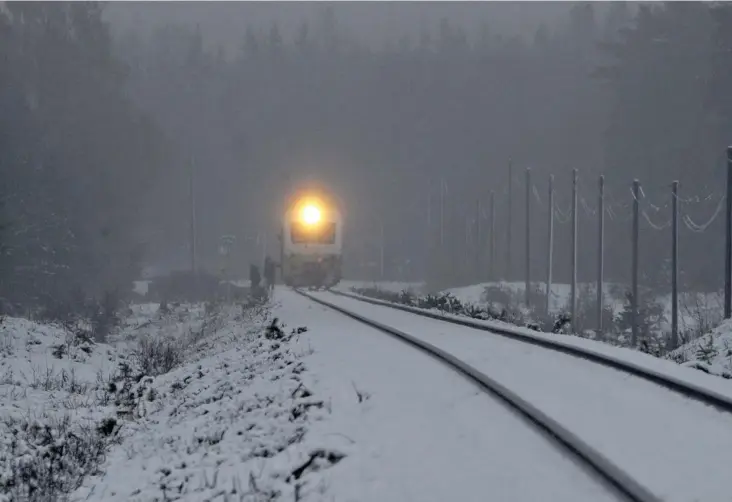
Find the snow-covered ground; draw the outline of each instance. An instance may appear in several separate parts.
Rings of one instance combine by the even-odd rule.
[[[404,290],[410,290],[416,293],[421,293],[424,287],[424,283],[418,282],[379,281],[365,281],[343,280],[338,284],[337,288],[348,291],[352,288],[362,288],[377,287],[382,290],[394,292],[400,292]]]
[[[157,303],[133,306],[118,329],[104,344],[55,326],[5,317],[0,329],[0,500],[54,500],[44,495],[69,493],[72,501],[245,500],[441,501],[446,500],[610,500],[612,496],[543,437],[486,395],[424,354],[280,287],[270,307],[245,310],[241,306],[179,305],[160,313]],[[732,430],[729,417],[638,379],[561,354],[399,312],[325,294],[329,299],[416,335],[461,357],[544,409],[668,500],[724,500],[726,465],[732,461]],[[732,396],[728,382],[648,355],[569,337],[565,343],[583,344],[655,366]],[[712,339],[722,353],[730,326]]]
[[[238,306],[177,306],[160,313],[156,304],[134,306],[107,343],[95,343],[83,334],[74,334],[60,327],[6,317],[0,327],[0,446],[0,500],[31,501],[65,500],[64,495],[73,493],[71,500],[156,500],[164,491],[179,490],[193,500],[209,497],[224,486],[209,476],[220,467],[213,460],[222,425],[229,418],[248,414],[255,424],[247,429],[232,428],[231,435],[239,440],[240,452],[249,451],[252,480],[237,469],[237,484],[241,476],[242,487],[263,494],[276,490],[277,479],[258,480],[260,471],[251,468],[258,458],[269,456],[300,436],[301,421],[312,412],[307,393],[297,387],[298,375],[302,370],[289,350],[288,337],[266,336],[266,313],[263,309],[243,309]],[[237,398],[247,381],[260,393]],[[234,482],[223,464],[220,482]],[[271,382],[281,378],[288,383],[288,388]],[[233,463],[235,470],[246,464],[244,459]],[[276,422],[265,413],[284,417]],[[298,460],[294,455],[291,459],[296,469]],[[237,443],[228,437],[225,445]]]
[[[688,343],[671,352],[667,357],[685,366],[697,369],[713,375],[721,376],[727,379],[732,379],[732,320],[726,320],[710,333]]]
[[[118,396],[109,387],[119,374],[121,366],[132,365],[129,354],[112,345],[96,343],[84,337],[75,336],[58,326],[45,325],[19,318],[4,318],[0,323],[0,460],[0,500],[54,500],[43,496],[48,493],[69,491],[86,475],[95,469],[95,465],[103,455],[105,439],[113,431],[109,430],[100,436],[99,429],[107,426],[113,429],[116,422],[115,400]],[[35,498],[26,498],[28,489],[35,490]]]
[[[137,305],[108,343],[78,342],[63,329],[18,319],[5,319],[2,335],[3,400],[0,463],[3,500],[65,500],[58,495],[70,492],[71,501],[246,500],[365,500],[402,501],[485,500],[486,495],[503,500],[614,500],[613,496],[537,432],[464,380],[426,356],[286,290],[278,288],[272,312],[245,312],[234,306],[211,311],[205,306],[179,306],[163,316],[154,305]],[[11,491],[11,485],[27,474],[36,477],[22,487],[44,491],[29,495]],[[143,357],[158,346],[157,358]]]
[[[195,358],[149,383],[148,388],[157,398],[144,403],[144,411],[137,420],[126,425],[120,435],[119,444],[110,451],[103,466],[104,474],[87,478],[84,484],[74,495],[73,500],[124,501],[183,500],[292,500],[318,488],[313,483],[308,484],[310,474],[340,461],[345,453],[325,441],[313,442],[308,439],[308,423],[327,415],[326,401],[311,389],[302,360],[308,349],[298,342],[302,329],[287,327],[276,329],[242,319],[229,318],[215,333],[201,342]]]
[[[683,293],[679,294],[679,324],[681,332],[695,332],[699,327],[703,330],[721,322],[722,306],[722,296],[718,293]],[[451,294],[464,303],[478,305],[487,303],[486,288],[499,288],[510,292],[518,301],[522,302],[526,284],[522,282],[487,282],[463,287],[451,288],[444,291]],[[626,286],[614,283],[604,283],[603,288],[604,305],[616,316],[624,309]],[[569,284],[553,284],[550,293],[550,311],[556,313],[567,309],[570,299],[571,288]],[[663,317],[656,328],[661,332],[671,332],[671,295],[667,294],[659,296],[654,300],[662,307]],[[578,301],[580,305],[584,302],[592,306],[593,312],[596,299],[596,287],[594,283],[585,284],[581,283],[578,287]],[[535,283],[534,287],[543,292],[545,291],[545,283]]]
[[[453,295],[464,307],[491,308],[499,313],[504,307],[518,316],[513,322],[524,326],[528,322],[538,321],[538,325],[550,326],[554,319],[546,319],[543,312],[545,301],[542,283],[534,283],[536,294],[532,299],[532,305],[539,309],[531,311],[524,306],[525,283],[486,283],[447,289],[439,293]],[[679,340],[682,345],[708,334],[722,322],[722,293],[702,293],[680,292],[679,297]],[[628,346],[630,339],[629,314],[625,289],[622,284],[604,283],[604,341],[614,345]],[[654,298],[644,297],[642,323],[647,323],[650,337],[646,339],[648,350],[660,356],[666,357],[671,331],[671,315],[672,308],[670,295],[662,295]],[[578,326],[586,337],[596,339],[596,297],[594,284],[578,284]],[[424,296],[426,290],[418,285],[400,288],[401,283],[369,283],[341,284],[336,289],[347,292],[361,292],[365,295],[380,298],[379,290],[389,293],[409,289],[414,296]],[[732,376],[732,362],[720,361],[710,366],[706,364],[711,356],[702,350],[699,364],[689,360],[695,357],[684,351],[676,353],[674,359],[713,374],[727,377]],[[554,315],[567,310],[570,293],[570,285],[554,284],[550,295],[550,313]],[[708,347],[706,351],[714,354],[726,352]],[[691,342],[692,352],[696,353],[698,344]],[[358,291],[365,289],[373,291]]]
[[[682,397],[647,381],[575,357],[519,342],[399,311],[329,294],[322,293],[324,299],[419,337],[453,354],[486,373],[527,399],[601,451],[665,500],[682,502],[692,500],[729,501],[727,465],[732,461],[732,417],[709,407]],[[643,360],[651,367],[664,370],[732,396],[732,390],[727,381],[634,351],[612,347],[582,339],[571,339],[572,343],[582,344],[619,355],[624,354],[636,362]]]
[[[327,492],[320,500],[371,501],[480,501],[489,500],[512,501],[540,500],[551,501],[598,501],[615,499],[543,436],[500,404],[436,361],[396,340],[281,288],[276,295],[283,305],[276,314],[297,324],[308,323],[306,338],[314,353],[306,361],[317,393],[328,397],[330,416],[310,427],[311,438],[334,438],[348,453],[348,457],[322,475]]]

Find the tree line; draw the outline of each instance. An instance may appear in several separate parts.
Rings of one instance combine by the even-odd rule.
[[[505,193],[509,158],[515,167],[513,224],[523,221],[523,167],[530,167],[540,193],[550,172],[556,176],[563,205],[568,199],[571,169],[579,168],[584,186],[593,186],[599,172],[625,198],[632,179],[641,179],[647,194],[665,198],[665,187],[676,178],[687,195],[718,189],[724,175],[724,148],[731,138],[732,9],[725,4],[674,2],[634,6],[623,2],[611,3],[601,15],[592,3],[577,3],[561,25],[538,27],[533,37],[499,36],[487,19],[475,33],[447,20],[423,28],[418,38],[400,37],[379,47],[357,43],[326,7],[316,20],[303,21],[296,33],[283,34],[278,25],[251,27],[242,22],[241,45],[235,52],[209,45],[199,29],[169,24],[148,33],[128,32],[113,40],[98,3],[7,3],[0,15],[0,52],[5,62],[0,73],[0,151],[3,227],[2,297],[34,298],[73,286],[98,291],[130,281],[143,261],[187,261],[189,184],[194,180],[198,245],[203,266],[215,270],[220,235],[236,234],[241,271],[254,257],[249,242],[266,235],[270,252],[276,249],[275,235],[284,192],[303,178],[316,177],[331,184],[347,205],[349,271],[377,257],[382,226],[390,265],[410,260],[414,277],[429,269],[427,212],[442,178],[449,184],[449,243],[460,248],[466,219],[491,190]],[[718,287],[723,237],[711,231],[682,242],[686,276],[709,288]],[[609,229],[607,278],[623,278],[627,267],[627,228]],[[555,280],[568,278],[568,239],[557,239]],[[645,247],[644,271],[663,268],[650,259],[667,248],[651,239]],[[580,253],[580,278],[591,278],[595,252]],[[499,206],[496,232],[506,235],[505,207]],[[540,242],[546,230],[538,215],[531,242]],[[514,249],[522,249],[523,232],[516,226]],[[532,263],[539,278],[544,259],[539,254]],[[692,259],[718,252],[720,259]]]
[[[304,21],[297,32],[285,36],[276,25],[254,28],[243,23],[240,48],[233,52],[207,46],[199,30],[164,25],[148,36],[128,34],[120,40],[119,52],[132,68],[133,94],[178,139],[207,174],[200,184],[203,247],[213,254],[218,234],[268,233],[272,250],[283,190],[305,176],[316,176],[332,184],[347,203],[350,266],[377,259],[381,225],[385,225],[386,255],[392,266],[410,259],[414,275],[429,268],[426,245],[428,193],[434,198],[441,178],[449,180],[452,244],[461,247],[465,217],[473,214],[476,198],[486,202],[489,190],[506,191],[508,159],[515,166],[513,222],[523,222],[523,167],[532,167],[534,183],[543,188],[549,173],[556,175],[561,200],[568,201],[571,169],[579,168],[583,186],[595,188],[597,175],[602,172],[618,197],[628,198],[631,181],[638,177],[649,195],[665,200],[671,180],[680,180],[683,193],[697,195],[718,187],[724,172],[724,148],[730,136],[729,74],[729,6],[707,3],[672,2],[638,6],[617,1],[598,14],[592,3],[574,3],[567,20],[555,27],[540,26],[532,37],[502,36],[492,31],[489,19],[473,34],[447,20],[423,28],[418,38],[396,37],[379,48],[357,43],[326,7],[315,21]],[[608,237],[609,277],[626,278],[626,228]],[[716,287],[718,262],[690,259],[685,275],[708,287]],[[710,232],[682,245],[681,254],[694,259],[710,248],[722,252],[718,232]],[[595,251],[580,254],[580,277],[592,274]],[[668,247],[654,237],[644,249],[646,262]],[[505,236],[506,206],[499,206],[497,233]],[[558,260],[557,279],[567,279],[570,264]],[[539,242],[545,232],[543,220],[533,228],[532,242]],[[514,229],[515,249],[522,249],[523,231]],[[557,256],[568,254],[567,239],[559,239]]]
[[[138,224],[143,220],[151,182],[168,162],[172,145],[158,126],[129,99],[126,91],[127,69],[113,53],[113,40],[102,18],[102,6],[96,3],[34,2],[9,2],[0,6],[0,199],[1,223],[0,297],[3,311],[16,311],[41,305],[52,310],[73,298],[100,298],[104,293],[121,287],[128,291],[132,279],[137,273],[144,250]]]

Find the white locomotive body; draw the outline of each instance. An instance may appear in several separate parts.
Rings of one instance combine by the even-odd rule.
[[[281,267],[283,280],[286,285],[294,287],[332,287],[341,281],[343,236],[343,219],[340,210],[332,200],[321,195],[308,195],[298,197],[286,210],[282,226],[281,242],[282,246]]]

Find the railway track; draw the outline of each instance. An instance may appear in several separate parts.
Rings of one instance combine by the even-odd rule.
[[[566,343],[561,340],[553,340],[537,335],[533,335],[516,328],[488,325],[472,319],[436,313],[413,307],[405,306],[335,290],[328,290],[333,294],[371,304],[398,310],[456,325],[462,326],[504,337],[513,340],[534,345],[580,358],[618,370],[654,383],[686,397],[714,407],[720,411],[732,414],[732,399],[722,394],[679,379],[671,375],[667,375],[641,365],[600,352]]]
[[[599,451],[588,444],[567,428],[502,384],[451,354],[408,333],[366,317],[358,313],[307,293],[301,290],[295,289],[297,293],[323,306],[334,310],[368,326],[391,336],[431,356],[475,384],[485,392],[499,399],[519,415],[535,426],[549,437],[557,447],[564,449],[581,464],[586,466],[615,491],[622,500],[637,502],[658,502],[662,500]]]

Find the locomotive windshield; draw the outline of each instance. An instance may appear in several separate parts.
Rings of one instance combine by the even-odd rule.
[[[335,244],[336,222],[323,222],[316,225],[312,225],[298,221],[291,224],[291,239],[294,244]]]

